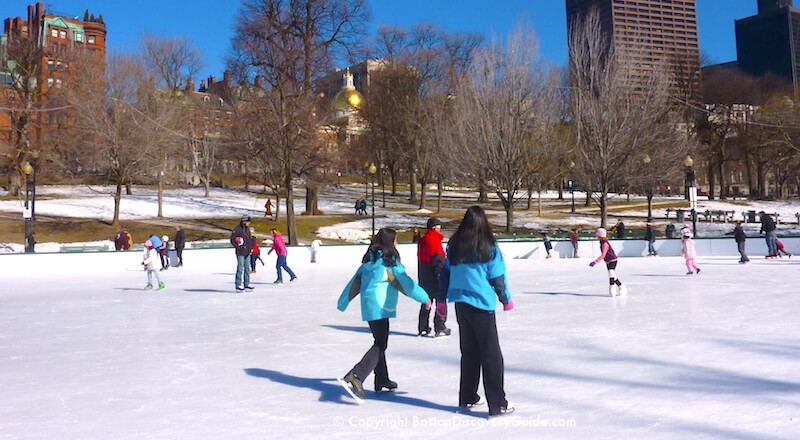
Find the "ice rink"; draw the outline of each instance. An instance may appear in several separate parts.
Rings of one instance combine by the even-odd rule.
[[[505,388],[517,412],[488,420],[486,407],[465,415],[456,413],[460,355],[454,312],[447,323],[455,330],[450,338],[421,338],[416,335],[418,303],[401,297],[397,319],[392,320],[387,359],[391,378],[400,384],[397,393],[372,393],[372,376],[366,380],[368,401],[357,406],[334,379],[345,374],[371,345],[371,336],[355,303],[343,314],[336,310],[336,301],[366,246],[324,246],[316,264],[310,264],[305,248],[290,248],[288,262],[300,279],[291,284],[275,285],[274,256],[253,277],[254,293],[236,294],[233,290],[235,260],[231,249],[185,251],[186,266],[161,273],[168,290],[147,293],[139,253],[0,255],[0,391],[0,439],[134,439],[407,438],[618,439],[795,439],[800,437],[800,342],[798,336],[800,262],[796,258],[768,261],[753,256],[750,265],[739,265],[734,257],[698,258],[702,273],[688,277],[681,257],[621,258],[617,272],[630,291],[627,298],[609,298],[605,266],[588,267],[589,259],[508,259],[510,288],[517,308],[497,314],[500,339],[505,359]],[[413,247],[403,246],[403,260],[413,276],[417,273]]]

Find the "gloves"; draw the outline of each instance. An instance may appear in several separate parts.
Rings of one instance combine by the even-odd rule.
[[[514,306],[513,299],[506,304],[503,305],[503,310],[505,311],[509,311],[514,309]]]
[[[595,264],[597,264],[593,261],[589,263],[590,268],[591,267],[594,267]]]
[[[242,246],[244,243],[244,241],[242,237],[236,237],[235,240],[236,245],[238,246]]]
[[[430,310],[432,305],[432,303],[430,299],[424,304],[426,310]]]

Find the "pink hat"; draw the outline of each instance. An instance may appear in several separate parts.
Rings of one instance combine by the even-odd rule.
[[[148,239],[148,240],[145,241],[144,244],[145,247],[153,247],[152,241]]]
[[[603,238],[607,236],[607,232],[605,228],[598,228],[596,231],[596,237],[601,238]]]

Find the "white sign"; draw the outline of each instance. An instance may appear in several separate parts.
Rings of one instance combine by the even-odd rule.
[[[24,208],[23,211],[23,218],[26,219],[31,219],[32,217],[31,209],[29,208]]]

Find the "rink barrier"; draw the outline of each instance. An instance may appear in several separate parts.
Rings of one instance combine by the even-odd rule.
[[[142,272],[142,253],[138,251],[105,252],[8,253],[0,254],[0,277],[40,276],[42,267],[47,268],[48,275],[84,273],[88,274],[104,271]],[[356,271],[367,248],[367,244],[326,244],[317,252],[316,263],[310,263],[310,247],[306,245],[288,247],[288,264],[299,274],[314,266],[334,263],[341,266],[344,271]],[[180,268],[174,270],[198,270],[212,272],[230,269],[231,264],[235,267],[234,248],[184,249],[186,269]],[[542,241],[497,241],[506,260],[516,259],[545,260],[546,253]],[[701,238],[695,240],[698,258],[718,257],[737,258],[738,254],[734,238]],[[647,243],[643,240],[609,240],[620,258],[642,257],[647,255]],[[655,246],[660,256],[680,257],[681,243],[680,239],[664,239],[655,241]],[[405,243],[398,246],[402,261],[410,272],[416,273],[417,244]],[[587,262],[600,256],[598,240],[581,240],[579,244],[579,257]],[[764,237],[750,237],[746,243],[746,250],[751,259],[762,258],[767,252]],[[553,260],[572,257],[572,244],[568,241],[553,241]],[[794,254],[800,253],[800,237],[781,237],[788,251]],[[267,268],[271,269],[276,257],[262,252]],[[174,251],[169,252],[172,266],[177,265],[177,259]]]

